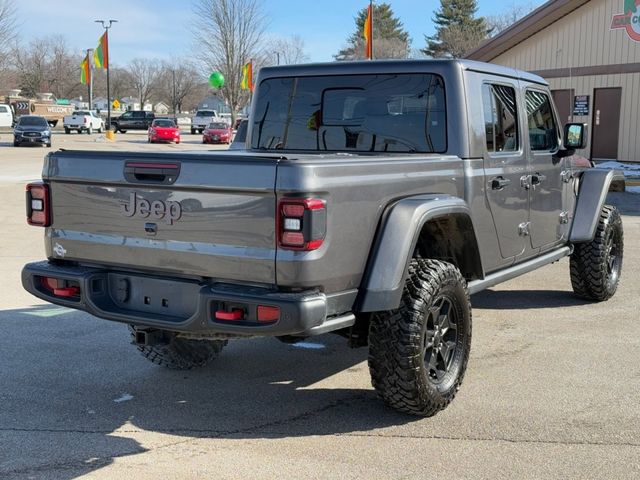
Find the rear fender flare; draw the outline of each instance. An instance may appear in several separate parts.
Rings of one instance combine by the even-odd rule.
[[[472,236],[465,245],[475,250],[477,277],[483,278],[482,265],[470,211],[464,200],[448,195],[439,195],[435,194],[409,197],[398,201],[385,212],[372,249],[356,303],[356,312],[370,312],[396,309],[399,305],[407,275],[408,265],[414,254],[423,227],[428,221],[451,216],[462,216],[470,227],[467,236]]]

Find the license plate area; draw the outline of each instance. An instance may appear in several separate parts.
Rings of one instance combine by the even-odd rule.
[[[112,301],[119,309],[151,315],[168,321],[179,322],[194,316],[198,307],[198,295],[201,287],[197,283],[184,281],[167,280],[158,278],[110,273],[108,277],[108,291]]]

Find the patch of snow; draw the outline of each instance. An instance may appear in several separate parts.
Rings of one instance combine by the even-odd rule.
[[[615,169],[623,171],[625,177],[640,177],[640,164],[633,163],[633,164],[614,161],[608,161],[596,165],[595,168],[602,169]]]
[[[123,393],[119,398],[112,400],[116,403],[121,403],[123,402],[132,400],[134,397],[131,395],[127,393]]]

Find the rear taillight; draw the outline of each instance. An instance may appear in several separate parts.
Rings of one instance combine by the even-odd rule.
[[[40,182],[26,185],[26,204],[27,222],[31,225],[46,227],[50,225],[50,203],[49,186],[46,184]]]
[[[281,200],[278,207],[277,225],[278,239],[278,246],[283,249],[308,251],[318,249],[323,244],[326,233],[326,201],[321,199],[305,198],[287,198]]]

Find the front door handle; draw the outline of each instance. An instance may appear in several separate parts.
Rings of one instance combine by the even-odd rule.
[[[494,190],[501,190],[505,187],[511,184],[511,180],[503,178],[502,176],[498,176],[500,177],[493,178],[491,182],[491,188]]]
[[[539,173],[534,173],[536,174],[531,175],[531,184],[535,189],[535,186],[539,185],[546,180],[546,176]]]

